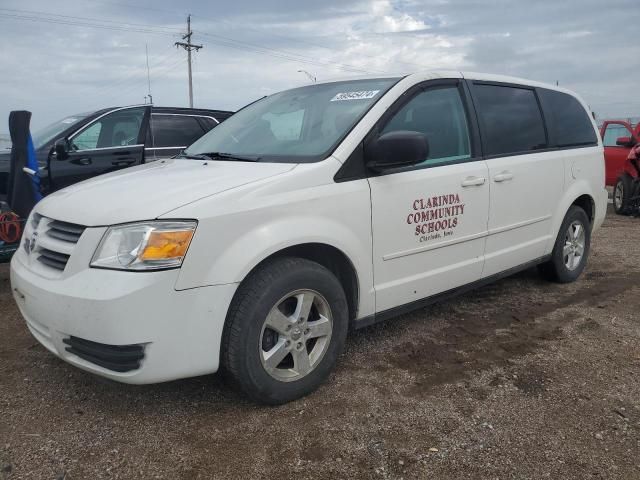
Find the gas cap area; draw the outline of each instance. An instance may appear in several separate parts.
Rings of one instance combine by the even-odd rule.
[[[571,168],[572,175],[573,179],[577,179],[580,177],[581,173],[581,169],[580,164],[576,161],[574,161]]]

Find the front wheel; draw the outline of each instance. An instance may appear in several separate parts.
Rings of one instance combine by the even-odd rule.
[[[591,225],[586,212],[580,207],[573,205],[568,211],[563,221],[554,246],[550,260],[543,264],[539,268],[542,274],[548,279],[562,283],[568,283],[576,280],[585,268],[590,249]]]
[[[253,273],[240,287],[230,307],[223,337],[222,354],[223,367],[235,384],[251,398],[261,403],[280,404],[302,397],[317,388],[331,372],[344,345],[348,326],[348,311],[346,298],[341,285],[333,273],[321,265],[308,260],[297,258],[280,258],[269,262]]]
[[[626,215],[629,211],[629,206],[632,187],[632,182],[628,175],[623,175],[617,179],[614,189],[613,196],[613,203],[615,212],[620,215]]]

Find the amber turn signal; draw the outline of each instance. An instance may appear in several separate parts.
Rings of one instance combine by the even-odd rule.
[[[194,233],[194,230],[184,230],[180,231],[151,231],[145,247],[138,259],[144,261],[150,261],[161,260],[184,257]]]

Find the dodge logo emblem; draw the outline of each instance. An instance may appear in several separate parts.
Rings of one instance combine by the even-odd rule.
[[[31,254],[35,249],[36,248],[37,236],[37,232],[34,232],[31,238],[32,239],[26,238],[25,239],[24,246],[27,253],[27,254]]]

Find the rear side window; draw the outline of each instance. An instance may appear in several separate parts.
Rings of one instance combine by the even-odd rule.
[[[202,136],[205,132],[195,117],[180,115],[153,114],[151,117],[151,129],[154,147],[158,148],[167,147],[179,147],[183,148],[190,145]]]
[[[554,146],[565,147],[593,145],[597,145],[597,137],[588,114],[579,101],[574,97],[565,93],[546,89],[539,89],[538,93],[545,112],[551,142]]]
[[[546,148],[547,143],[543,119],[534,91],[530,89],[505,86],[475,84],[473,91],[482,131],[482,138],[485,154],[490,156],[523,153]]]

